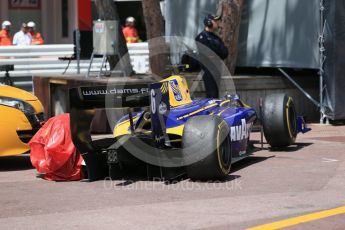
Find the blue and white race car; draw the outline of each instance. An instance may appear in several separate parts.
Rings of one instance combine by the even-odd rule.
[[[143,167],[143,172],[150,176],[154,175],[166,179],[172,179],[184,174],[195,180],[213,180],[224,179],[229,175],[232,164],[252,154],[250,140],[250,135],[254,124],[260,119],[266,140],[274,148],[288,146],[294,144],[298,131],[309,131],[304,125],[302,118],[297,118],[292,98],[284,94],[277,94],[266,97],[262,104],[262,110],[258,112],[244,103],[235,95],[229,95],[222,99],[209,98],[192,100],[184,76],[174,75],[160,82],[147,85],[114,85],[86,87],[79,87],[70,90],[71,117],[72,136],[74,143],[81,153],[85,161],[89,180],[96,180],[110,176],[115,177],[124,173],[127,169],[138,170]],[[118,120],[113,130],[113,138],[92,141],[89,130],[95,108],[127,108],[127,114]]]

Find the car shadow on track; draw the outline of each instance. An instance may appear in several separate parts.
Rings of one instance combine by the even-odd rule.
[[[232,181],[240,178],[242,176],[238,175],[235,175],[231,174],[227,176],[223,179],[219,180],[194,180],[187,178],[185,179],[188,179],[193,182],[206,183],[216,183],[214,184],[219,183],[217,184],[230,182]],[[231,172],[232,174],[232,171]]]
[[[186,173],[183,173],[177,176],[172,179],[162,179],[159,175],[153,176],[147,176],[145,168],[129,168],[120,172],[119,172],[111,177],[106,178],[105,180],[112,181],[113,185],[117,187],[124,187],[131,186],[136,183],[141,182],[160,182],[166,185],[171,185],[180,183],[186,181],[201,183],[212,183],[216,184],[227,183],[238,179],[242,176],[235,174],[235,172],[247,167],[261,162],[276,156],[274,155],[266,157],[260,156],[251,156],[233,164],[229,175],[225,178],[221,180],[193,180],[188,177]],[[86,178],[85,182],[89,182]]]
[[[118,181],[115,186],[129,186],[137,182],[147,181],[162,182],[167,185],[172,184],[176,184],[181,182],[187,180],[194,182],[205,183],[226,183],[240,178],[242,176],[234,174],[235,172],[247,167],[261,162],[276,156],[274,155],[266,157],[260,156],[250,156],[240,161],[233,164],[231,170],[230,174],[225,178],[221,180],[208,180],[204,181],[200,180],[193,180],[189,179],[187,175],[183,174],[170,180],[165,180],[158,177],[160,176],[154,177],[149,177],[143,176],[145,173],[142,168],[140,171],[140,169],[125,171],[118,175],[114,178],[111,179],[114,181]],[[261,150],[258,148],[253,148],[253,153]]]
[[[279,147],[273,148],[268,145],[268,143],[264,142],[262,146],[261,145],[260,141],[254,141],[252,142],[253,148],[252,153],[257,152],[262,150],[266,150],[272,152],[295,152],[300,150],[313,144],[314,143],[308,142],[298,142],[286,147]]]
[[[226,183],[239,178],[241,176],[232,174],[221,180],[214,180],[204,181],[196,180],[192,180],[188,177],[186,173],[183,173],[175,177],[170,179],[165,179],[158,176],[160,175],[153,176],[147,177],[149,176],[143,176],[143,172],[137,171],[132,171],[130,172],[123,172],[122,175],[119,175],[111,179],[112,181],[116,181],[115,187],[116,186],[129,186],[135,183],[139,182],[143,182],[147,181],[152,182],[161,182],[165,184],[166,185],[170,185],[177,184],[184,181],[188,180],[192,182],[211,183]]]
[[[314,143],[304,143],[298,142],[300,143],[295,143],[289,146],[285,147],[273,148],[269,148],[269,151],[274,152],[295,152],[300,150],[313,144]]]
[[[242,160],[237,162],[232,165],[231,173],[233,173],[249,166],[259,163],[268,159],[273,158],[276,156],[274,155],[266,157],[260,156],[250,156]]]
[[[183,175],[183,176],[170,180],[158,179],[152,179],[136,177],[135,176],[129,179],[128,177],[122,178],[123,181],[116,184],[116,186],[120,186],[118,187],[125,186],[129,186],[135,183],[140,182],[146,181],[157,182],[161,182],[165,184],[166,185],[172,185],[180,183],[184,181],[188,181],[200,183],[225,183],[230,182],[234,180],[238,179],[241,177],[238,175],[229,175],[225,178],[221,180],[192,180],[187,177],[187,175]]]
[[[3,171],[16,171],[33,169],[33,166],[31,165],[30,156],[29,154],[26,154],[17,156],[0,157],[0,172]]]

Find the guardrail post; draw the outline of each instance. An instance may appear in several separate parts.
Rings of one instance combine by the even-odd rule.
[[[76,48],[77,64],[77,74],[80,74],[80,53],[81,49],[80,44],[80,32],[77,28],[76,33]]]

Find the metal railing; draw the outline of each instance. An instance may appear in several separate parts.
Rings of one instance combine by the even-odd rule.
[[[86,74],[90,60],[80,60],[79,64],[76,60],[71,59],[75,52],[73,44],[55,44],[53,45],[25,46],[27,47],[19,46],[4,46],[0,47],[0,65],[14,65],[14,71],[10,71],[10,75],[14,80],[14,85],[19,86],[32,85],[32,80],[29,78],[36,75],[60,75],[62,74],[71,75],[79,73],[82,74]],[[149,58],[148,43],[137,43],[135,44],[129,44],[128,46],[131,63],[135,72],[142,74],[149,72]],[[95,58],[91,67],[91,71],[99,71],[101,63],[101,58]],[[5,72],[0,72],[0,78],[5,77]],[[105,66],[109,69],[109,64]],[[63,58],[62,60],[58,58]]]

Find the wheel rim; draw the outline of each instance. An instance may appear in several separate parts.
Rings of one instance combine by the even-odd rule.
[[[290,123],[292,130],[292,135],[295,136],[296,136],[297,130],[296,117],[294,107],[290,105],[291,106],[287,109],[289,110],[288,114],[289,118],[288,116],[288,122]]]
[[[231,164],[231,149],[229,141],[229,137],[227,137],[224,141],[221,146],[221,159],[224,166],[227,167]]]

